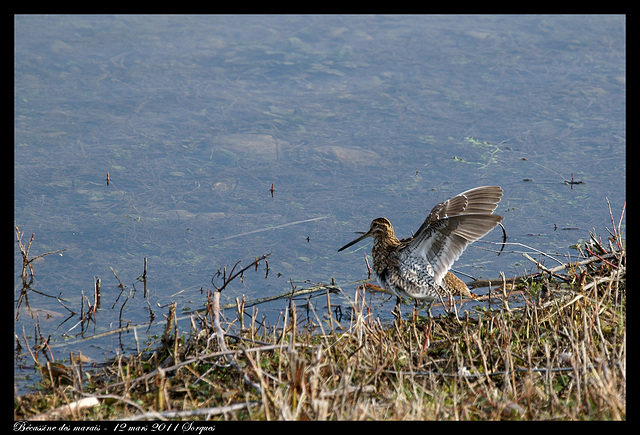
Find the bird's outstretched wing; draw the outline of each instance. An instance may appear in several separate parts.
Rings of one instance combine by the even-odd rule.
[[[420,269],[423,262],[424,271],[415,270],[418,274],[425,271],[432,275],[436,284],[440,284],[445,274],[459,257],[468,245],[481,238],[501,222],[503,218],[493,213],[502,196],[502,188],[495,186],[483,186],[466,191],[435,206],[430,213],[411,241],[404,246],[398,253],[399,265],[412,265],[410,269]]]

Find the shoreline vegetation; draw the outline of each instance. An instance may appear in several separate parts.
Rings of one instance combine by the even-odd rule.
[[[407,315],[383,322],[372,308],[364,281],[342,286],[320,284],[279,296],[285,306],[275,325],[267,327],[256,315],[256,305],[266,300],[237,301],[231,306],[220,306],[220,296],[225,287],[262,264],[268,269],[267,253],[242,269],[221,272],[211,280],[214,288],[208,291],[206,309],[189,313],[190,330],[178,330],[176,302],[168,308],[164,332],[154,346],[133,355],[120,355],[98,366],[89,367],[82,355],[71,355],[62,362],[47,361],[45,348],[22,349],[30,354],[42,374],[39,390],[21,396],[14,394],[14,420],[28,420],[486,420],[626,420],[626,251],[618,224],[605,241],[593,234],[578,249],[580,257],[553,267],[544,264],[546,253],[522,254],[536,266],[537,273],[509,279],[502,272],[498,279],[468,284],[470,288],[488,287],[492,304],[459,314],[455,307],[458,301],[443,301],[447,313],[436,317],[415,316],[412,301],[404,301],[403,310]],[[33,273],[27,246],[16,228],[24,262],[22,281],[27,284]],[[339,292],[350,304],[338,315],[332,299]],[[520,294],[523,303],[510,307],[513,294]],[[310,303],[311,294],[323,303]]]

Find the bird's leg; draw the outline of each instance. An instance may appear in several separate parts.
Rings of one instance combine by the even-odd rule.
[[[393,315],[399,319],[401,319],[401,310],[400,312],[401,299],[398,295],[396,298],[396,304],[394,309],[392,312]]]
[[[415,299],[414,306],[412,314],[413,321],[415,322],[417,319],[420,311],[425,307],[425,303],[424,301],[420,301],[417,299]]]
[[[416,298],[416,305],[414,308],[414,320],[417,319],[418,315],[420,311],[427,307],[428,316],[430,319],[431,315],[431,307],[434,301],[435,300],[432,300],[428,302],[423,300],[418,303],[418,301]]]
[[[429,319],[430,318],[432,317],[431,309],[433,304],[435,300],[436,299],[433,299],[429,301],[428,303],[427,310]]]

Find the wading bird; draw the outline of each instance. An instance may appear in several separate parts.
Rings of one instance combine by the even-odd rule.
[[[483,186],[466,191],[435,206],[412,238],[400,240],[395,236],[393,227],[388,219],[383,217],[372,220],[368,231],[338,250],[339,252],[368,237],[373,237],[374,241],[372,250],[373,270],[380,286],[389,293],[397,296],[397,308],[402,297],[415,299],[428,303],[429,311],[434,301],[452,295],[473,296],[465,284],[449,270],[468,245],[483,237],[501,222],[503,217],[493,214],[502,196],[503,190],[497,186]]]

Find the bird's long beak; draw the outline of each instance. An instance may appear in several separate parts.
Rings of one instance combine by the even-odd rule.
[[[366,238],[372,236],[371,231],[369,231],[364,233],[360,232],[362,235],[354,240],[348,243],[339,249],[338,252],[339,252],[357,243]]]

